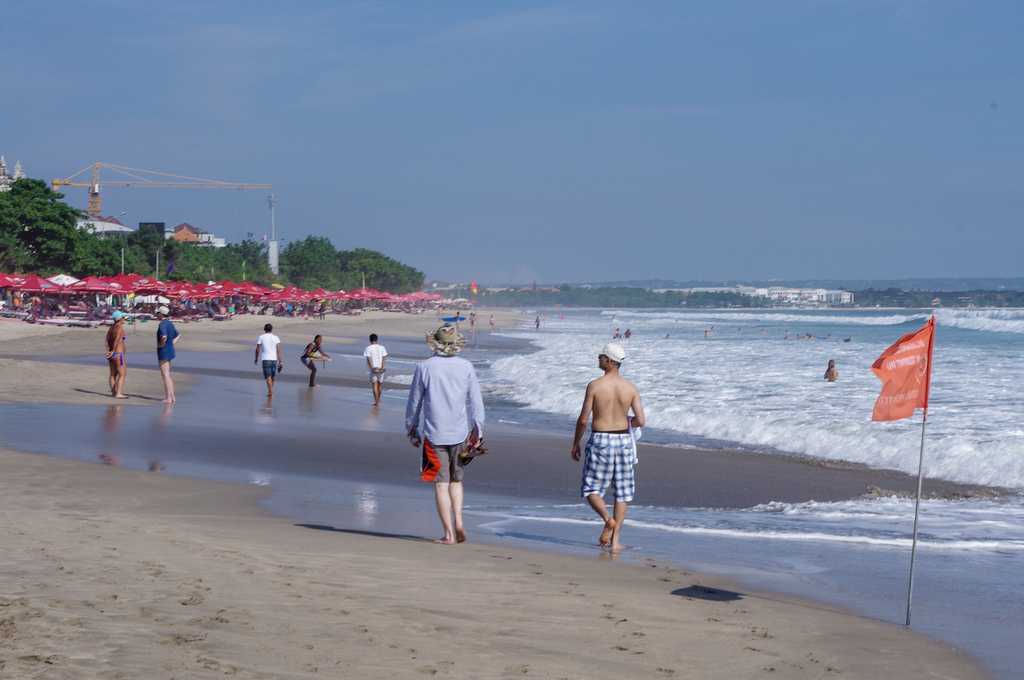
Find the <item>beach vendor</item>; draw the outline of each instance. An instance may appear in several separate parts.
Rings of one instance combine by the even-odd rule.
[[[579,461],[581,457],[580,441],[593,415],[592,432],[586,445],[582,475],[581,494],[605,523],[597,543],[615,553],[622,549],[620,538],[628,503],[633,500],[635,492],[636,443],[632,429],[645,426],[645,417],[638,390],[633,384],[620,375],[620,368],[626,357],[623,346],[609,342],[598,355],[598,366],[605,374],[587,385],[581,412],[577,421],[570,454],[573,460]],[[609,486],[613,486],[615,493],[614,514],[609,514],[603,497]]]
[[[106,358],[108,362],[109,376],[108,380],[111,394],[115,399],[127,399],[123,392],[127,374],[126,342],[124,326],[124,321],[127,315],[118,309],[112,313],[113,324],[108,330],[106,336]]]
[[[302,355],[300,361],[310,370],[309,387],[316,387],[316,380],[317,372],[316,361],[327,361],[331,359],[329,355],[322,350],[322,336],[318,333],[313,339],[311,343],[307,344]]]
[[[165,392],[164,403],[173,404],[176,400],[173,379],[171,373],[171,362],[176,358],[175,343],[180,339],[180,335],[170,318],[170,310],[168,306],[162,305],[157,308],[157,315],[160,321],[157,330],[157,355],[160,372]]]
[[[388,353],[384,345],[380,344],[377,334],[374,333],[369,335],[369,345],[365,348],[363,356],[366,359],[369,371],[369,378],[374,399],[373,405],[379,405],[381,399],[384,376],[386,371],[385,362]]]
[[[457,355],[465,343],[465,338],[455,327],[447,324],[426,336],[427,343],[434,355],[416,366],[406,405],[406,428],[412,446],[421,448],[421,481],[434,484],[436,506],[443,528],[443,535],[436,543],[449,545],[466,541],[462,515],[464,469],[475,456],[485,452],[483,445],[484,406],[478,379],[472,364]]]

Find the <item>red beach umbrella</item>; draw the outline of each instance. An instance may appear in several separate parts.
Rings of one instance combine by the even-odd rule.
[[[64,290],[64,287],[49,281],[35,274],[28,274],[18,278],[12,287],[18,290],[26,292],[56,294]]]

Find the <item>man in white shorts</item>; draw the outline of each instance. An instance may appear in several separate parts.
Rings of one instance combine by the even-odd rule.
[[[374,406],[379,405],[381,398],[382,390],[382,386],[385,370],[385,360],[388,355],[386,348],[378,342],[378,337],[375,333],[369,335],[369,340],[370,344],[365,348],[363,355],[366,359],[369,370],[369,377],[374,397]]]

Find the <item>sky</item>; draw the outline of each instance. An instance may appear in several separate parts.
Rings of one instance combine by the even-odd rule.
[[[886,278],[1024,275],[1024,77],[1024,6],[1013,0],[814,0],[682,2],[414,2],[149,2],[111,0],[0,4],[0,152],[38,178],[64,177],[96,161],[222,180],[273,183],[282,240],[326,235],[340,248],[365,247],[384,251],[437,279],[548,283],[642,279]],[[189,222],[235,241],[270,230],[265,192],[108,189],[103,212],[131,224],[141,221]],[[65,189],[70,202],[85,207],[84,189]]]

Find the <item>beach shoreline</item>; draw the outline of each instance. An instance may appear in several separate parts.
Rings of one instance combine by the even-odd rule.
[[[635,565],[483,544],[446,548],[415,537],[379,535],[329,526],[301,527],[258,508],[267,489],[161,475],[4,451],[0,453],[0,508],[12,521],[4,522],[4,572],[13,577],[2,599],[4,667],[20,677],[101,677],[118,672],[127,677],[421,677],[425,674],[452,677],[753,677],[812,678],[840,672],[846,677],[986,677],[965,654],[913,632],[798,599],[742,591],[725,581],[651,560]]]

